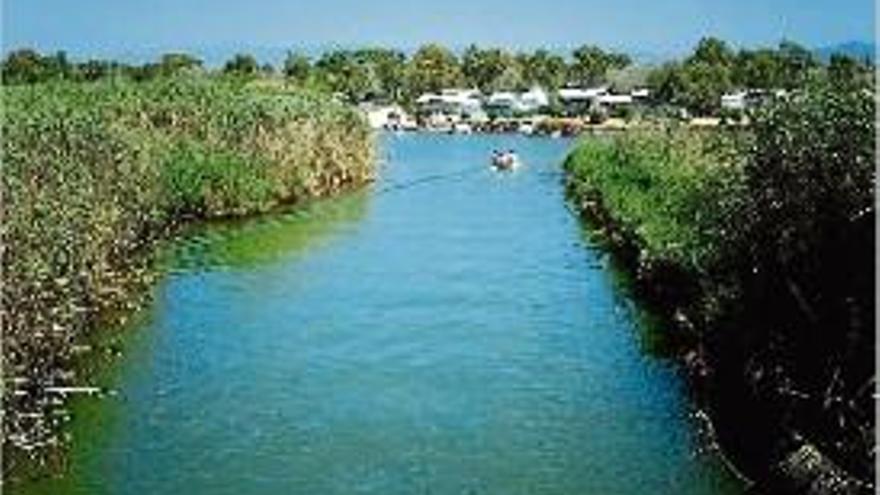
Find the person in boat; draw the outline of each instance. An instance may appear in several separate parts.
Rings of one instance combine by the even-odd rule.
[[[491,164],[497,168],[503,167],[504,159],[504,153],[496,149],[492,153]]]
[[[516,156],[513,150],[503,151],[497,151],[497,150],[493,152],[492,163],[494,167],[501,169],[510,169],[514,168],[517,164],[516,160],[517,160]]]
[[[513,149],[509,149],[504,155],[506,160],[508,168],[514,168],[519,164],[517,155]]]
[[[491,162],[493,166],[497,167],[501,166],[501,162],[503,161],[503,153],[497,149],[493,149],[492,153]]]

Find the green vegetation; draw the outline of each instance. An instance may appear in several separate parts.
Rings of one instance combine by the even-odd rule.
[[[464,83],[463,75],[457,58],[450,50],[438,45],[432,44],[421,47],[413,56],[408,69],[408,77],[411,96],[416,96],[421,93],[428,92],[438,92],[445,88],[456,87]]]
[[[238,76],[254,76],[258,74],[260,70],[258,62],[252,55],[246,54],[236,54],[233,58],[225,63],[223,67],[223,73]]]
[[[655,100],[685,108],[695,115],[717,115],[721,109],[721,95],[736,90],[790,91],[804,88],[812,82],[825,79],[828,72],[836,72],[847,66],[847,78],[862,79],[867,83],[873,72],[871,63],[859,61],[843,55],[835,55],[828,66],[824,65],[807,49],[791,41],[782,41],[777,49],[763,48],[734,50],[724,41],[710,37],[701,40],[691,55],[680,62],[670,62],[659,67],[647,74],[647,84],[654,92]]]
[[[583,87],[595,86],[606,82],[608,73],[612,69],[623,69],[631,64],[631,59],[626,54],[607,53],[600,48],[593,46],[583,46],[573,51],[573,62],[570,68],[570,80]]]
[[[564,55],[540,49],[530,52],[515,52],[500,48],[469,46],[460,55],[438,44],[424,45],[409,56],[399,50],[380,48],[347,49],[328,51],[313,59],[301,53],[289,52],[277,71],[271,64],[261,64],[254,56],[244,53],[235,55],[216,71],[225,77],[251,79],[258,78],[282,80],[290,85],[331,93],[350,103],[373,102],[402,104],[408,108],[422,93],[439,91],[445,88],[477,88],[486,93],[498,91],[521,91],[537,85],[549,90],[551,95],[559,88],[609,86],[615,93],[647,88],[651,91],[650,108],[685,110],[694,116],[722,116],[721,95],[739,91],[749,92],[752,99],[771,99],[782,92],[797,90],[816,80],[839,75],[847,79],[871,80],[873,63],[833,54],[826,64],[803,46],[785,40],[775,48],[737,49],[717,38],[708,37],[701,40],[688,57],[656,66],[634,64],[629,56],[590,45],[581,46]],[[91,60],[73,64],[64,52],[45,56],[27,48],[9,53],[2,66],[4,84],[24,84],[54,80],[92,81],[110,78],[145,81],[177,74],[211,72],[195,57],[180,53],[165,54],[156,62],[138,66],[111,61]],[[558,102],[552,101],[551,113],[560,113]]]
[[[333,194],[372,180],[373,150],[370,132],[358,113],[319,94],[270,92],[235,80],[217,81],[206,78],[172,78],[141,84],[107,81],[94,84],[59,82],[3,88],[6,115],[3,124],[3,255],[4,427],[5,468],[55,442],[59,417],[46,412],[60,395],[52,389],[81,385],[70,366],[86,333],[109,318],[126,315],[149,280],[148,258],[154,241],[173,234],[188,220],[255,214],[285,204]]]
[[[808,88],[755,113],[749,130],[690,131],[673,130],[606,140],[585,139],[566,161],[568,192],[584,215],[605,232],[605,237],[636,272],[640,289],[686,331],[692,364],[697,363],[723,442],[737,452],[752,473],[764,473],[799,444],[812,443],[866,489],[874,478],[874,426],[872,393],[874,381],[874,217],[875,132],[873,96],[860,79],[835,77],[809,84]]]
[[[696,272],[703,271],[716,256],[713,221],[704,205],[717,201],[724,187],[729,187],[737,181],[739,169],[723,159],[724,144],[715,136],[697,134],[686,129],[670,129],[665,130],[637,131],[610,140],[598,139],[584,139],[567,160],[567,171],[573,175],[569,183],[569,195],[582,201],[581,209],[597,215],[603,214],[594,208],[600,207],[613,213],[616,228],[621,232],[630,232],[638,238],[641,255],[645,260],[671,262]]]
[[[22,452],[54,442],[55,420],[42,412],[55,398],[47,390],[79,383],[69,367],[82,336],[105,319],[126,314],[148,281],[150,247],[187,221],[252,214],[340,191],[371,179],[373,150],[365,123],[346,103],[369,101],[410,104],[423,92],[462,86],[494,91],[606,84],[621,92],[649,86],[653,105],[703,115],[721,115],[721,94],[736,90],[758,90],[759,95],[773,94],[748,117],[749,127],[703,134],[665,126],[608,140],[585,140],[567,162],[569,192],[583,212],[605,227],[608,239],[623,252],[649,294],[691,329],[684,340],[711,353],[722,406],[748,404],[771,424],[805,433],[846,468],[864,478],[874,469],[865,424],[873,382],[873,222],[874,124],[871,64],[836,55],[825,65],[800,45],[785,41],[776,49],[735,50],[719,39],[705,38],[685,60],[656,67],[635,67],[627,56],[584,45],[567,57],[542,50],[526,53],[470,46],[461,56],[439,45],[425,45],[411,55],[384,48],[331,51],[314,60],[291,51],[279,71],[248,54],[238,54],[216,71],[185,53],[170,53],[141,66],[98,60],[71,62],[63,51],[47,56],[28,49],[12,51],[1,64],[7,115],[3,124],[3,318],[6,404],[4,448]],[[556,119],[540,125],[573,133],[584,124],[580,119]],[[779,431],[737,435],[737,439],[779,438]],[[760,379],[770,380],[766,394],[753,393]],[[551,101],[551,113],[565,113],[558,101]],[[632,109],[619,109],[615,115],[627,118]]]
[[[453,87],[475,87],[487,91],[516,90],[538,85],[553,89],[569,84],[601,84],[612,71],[631,65],[629,57],[623,54],[607,52],[596,46],[583,46],[573,51],[570,62],[560,55],[541,49],[531,52],[514,53],[498,48],[479,48],[472,45],[459,56],[441,45],[429,44],[421,47],[409,57],[399,50],[379,48],[328,51],[314,60],[301,53],[289,52],[280,67],[279,74],[289,83],[339,94],[351,102],[374,100],[389,102],[409,103],[424,92]],[[70,62],[64,52],[44,56],[28,48],[11,52],[2,64],[3,80],[6,85],[27,84],[61,79],[80,81],[93,81],[113,77],[140,81],[149,80],[185,72],[204,72],[202,61],[189,55],[176,53],[163,55],[158,62],[137,66],[112,61],[92,60],[80,63]],[[270,64],[262,64],[252,55],[242,53],[235,55],[220,68],[220,74],[236,77],[257,77],[275,74]]]

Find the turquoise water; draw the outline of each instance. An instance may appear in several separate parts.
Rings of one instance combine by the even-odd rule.
[[[700,443],[682,383],[671,361],[652,354],[651,332],[616,281],[607,259],[585,239],[577,220],[565,209],[559,168],[570,141],[504,136],[384,135],[381,180],[368,191],[270,218],[206,227],[173,248],[167,259],[171,270],[157,288],[155,303],[125,338],[124,357],[99,379],[118,390],[116,398],[76,405],[70,471],[64,479],[29,486],[28,493],[99,494],[737,494],[743,490]],[[495,148],[516,148],[526,167],[508,175],[487,169],[488,156]]]

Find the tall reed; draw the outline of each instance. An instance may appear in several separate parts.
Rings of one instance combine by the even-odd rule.
[[[41,459],[47,445],[59,444],[56,415],[47,414],[73,386],[82,385],[71,364],[87,332],[110,319],[129,314],[150,282],[149,255],[155,241],[171,235],[181,223],[202,219],[263,213],[279,205],[334,194],[372,180],[374,152],[370,130],[355,111],[319,94],[270,92],[234,82],[184,77],[145,84],[109,82],[86,85],[56,83],[4,88],[2,203],[3,286],[2,297],[4,433],[4,471],[18,459]]]

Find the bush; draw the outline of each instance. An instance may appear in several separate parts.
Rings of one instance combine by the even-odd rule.
[[[628,121],[633,119],[636,115],[636,111],[632,106],[626,105],[622,105],[611,108],[609,112],[610,117],[622,119]]]
[[[617,233],[617,244],[629,244],[638,254],[637,268],[652,291],[662,293],[673,311],[681,311],[702,330],[700,341],[707,347],[714,371],[715,413],[731,417],[741,427],[731,436],[735,442],[763,442],[761,453],[769,463],[792,435],[814,442],[837,463],[865,481],[874,479],[874,421],[873,417],[875,289],[874,284],[875,225],[874,194],[875,154],[874,102],[870,90],[819,82],[756,113],[747,132],[729,129],[710,134],[681,131],[583,141],[566,161],[568,191],[583,212],[600,211],[600,221]],[[750,409],[757,421],[745,425],[738,416]]]
[[[875,212],[874,207],[875,142],[874,103],[870,93],[820,84],[788,101],[780,102],[755,116],[753,141],[744,170],[746,190],[738,214],[744,227],[729,261],[734,267],[732,276],[742,296],[731,309],[737,321],[749,323],[722,340],[722,345],[743,347],[743,355],[756,356],[750,372],[767,374],[770,369],[797,394],[785,395],[774,392],[762,397],[793,430],[804,431],[839,463],[863,477],[873,479],[873,399],[875,336]]]

